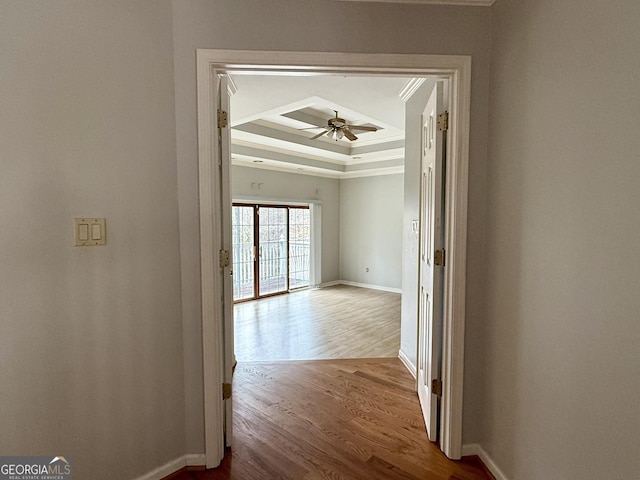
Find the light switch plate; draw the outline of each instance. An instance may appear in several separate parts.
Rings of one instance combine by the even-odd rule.
[[[84,217],[86,218],[74,218],[75,232],[75,246],[95,246],[106,245],[106,223],[105,218]]]

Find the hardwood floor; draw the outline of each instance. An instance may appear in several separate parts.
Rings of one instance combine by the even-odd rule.
[[[400,344],[400,294],[343,285],[338,285],[319,289],[310,289],[248,302],[236,304],[234,308],[235,336],[235,353],[238,361],[258,361],[351,358],[397,357]]]
[[[454,462],[449,460],[428,440],[414,387],[414,380],[398,359],[358,359],[354,360],[326,360],[316,361],[239,363],[234,377],[235,445],[228,451],[220,468],[206,471],[184,471],[174,476],[171,480],[271,480],[280,479],[303,480],[425,480],[468,480],[489,479],[477,461]]]
[[[312,289],[235,305],[234,313],[237,365],[233,379],[234,417],[234,447],[228,450],[221,466],[214,470],[188,469],[168,478],[175,480],[395,480],[469,480],[490,479],[476,460],[452,462],[428,439],[415,388],[415,381],[397,357],[399,345],[401,295],[342,285],[320,289]]]

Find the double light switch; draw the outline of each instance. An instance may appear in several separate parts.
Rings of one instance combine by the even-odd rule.
[[[106,245],[106,226],[104,218],[75,218],[75,246],[89,246]]]

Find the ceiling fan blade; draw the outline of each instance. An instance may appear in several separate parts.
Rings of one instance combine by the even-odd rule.
[[[354,125],[350,125],[348,126],[350,130],[372,131],[377,131],[377,127],[368,126],[362,125],[363,126]]]
[[[310,138],[312,140],[319,138],[321,136],[326,134],[328,132],[325,130],[316,135]]]
[[[319,129],[317,128],[325,129],[328,127],[324,126],[316,126],[314,127],[302,128],[298,129],[296,129],[300,131],[304,130]]]
[[[349,139],[351,141],[357,140],[358,136],[357,138],[349,129],[345,128],[341,130],[343,131],[345,137]]]

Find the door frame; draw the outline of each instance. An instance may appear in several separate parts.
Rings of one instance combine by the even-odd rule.
[[[296,75],[326,73],[392,76],[436,76],[449,81],[449,94],[450,129],[447,140],[448,165],[446,179],[445,247],[447,251],[443,309],[441,448],[450,459],[460,459],[462,451],[462,426],[466,267],[469,141],[471,84],[471,57],[463,55],[380,54],[360,53],[265,51],[198,49],[196,53],[197,67],[197,93],[200,239],[201,267],[204,407],[206,467],[217,467],[224,457],[224,403],[220,392],[224,377],[224,318],[220,303],[223,290],[218,269],[217,253],[221,248],[220,194],[219,190],[220,178],[219,166],[223,164],[216,145],[218,100],[216,94],[219,74],[269,72]]]

